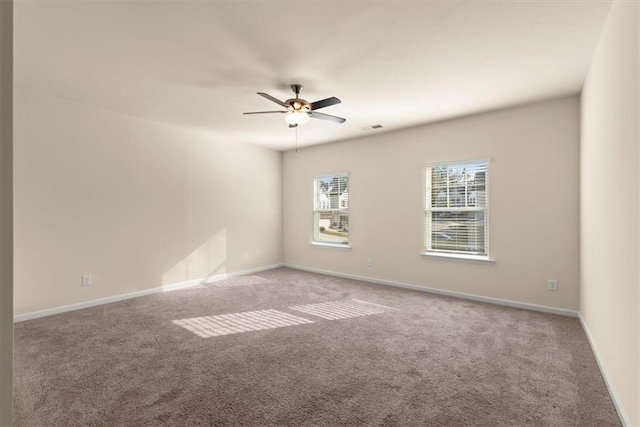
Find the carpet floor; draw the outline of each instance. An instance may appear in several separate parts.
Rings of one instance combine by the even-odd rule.
[[[23,322],[15,324],[14,421],[16,426],[223,426],[228,425],[267,426],[621,426],[584,333],[577,319],[486,304],[282,268],[256,274]]]

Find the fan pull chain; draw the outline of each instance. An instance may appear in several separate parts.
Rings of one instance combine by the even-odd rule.
[[[296,126],[295,129],[295,151],[297,154],[298,150],[298,126]]]

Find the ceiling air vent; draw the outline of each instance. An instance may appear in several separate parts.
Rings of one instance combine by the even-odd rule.
[[[368,131],[380,129],[384,127],[380,124],[378,124],[374,125],[361,127],[361,130],[366,131]]]

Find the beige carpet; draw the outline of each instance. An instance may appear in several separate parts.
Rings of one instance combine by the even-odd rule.
[[[527,426],[611,426],[620,424],[591,350],[577,319],[520,310],[285,269],[277,269],[251,276],[149,296],[15,324],[14,422],[18,426],[193,426],[197,425],[290,426]]]

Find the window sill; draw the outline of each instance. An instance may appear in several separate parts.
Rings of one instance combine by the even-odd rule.
[[[435,252],[425,252],[420,254],[422,257],[428,259],[439,259],[447,261],[461,262],[465,262],[483,264],[495,264],[495,260],[485,256],[468,255],[460,254],[447,253]]]
[[[311,242],[311,246],[319,247],[335,249],[350,251],[351,250],[351,246],[347,244],[324,243],[322,242]]]

